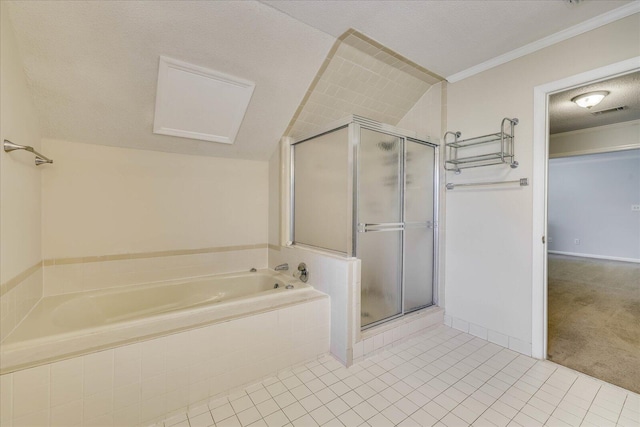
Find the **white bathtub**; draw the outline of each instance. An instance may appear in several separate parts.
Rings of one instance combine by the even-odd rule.
[[[261,270],[251,273],[237,273],[105,290],[60,295],[43,298],[26,318],[0,345],[0,373],[4,374],[28,367],[103,349],[169,334],[204,325],[246,316],[301,302],[326,297],[311,287],[289,276],[269,270]]]

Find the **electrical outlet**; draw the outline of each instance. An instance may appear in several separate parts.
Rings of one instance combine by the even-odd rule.
[[[581,243],[580,239],[575,239],[574,242],[575,245],[580,245]]]
[[[632,211],[640,211],[640,205],[632,205],[631,208]]]
[[[553,242],[553,238],[552,237],[548,237],[548,243],[552,243]]]

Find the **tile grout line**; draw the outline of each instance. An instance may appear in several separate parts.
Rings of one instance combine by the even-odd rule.
[[[587,409],[584,416],[582,417],[581,424],[584,423],[586,418],[589,413],[589,411],[593,405],[598,394],[602,388],[602,384],[598,384],[598,389],[594,394],[593,398],[592,398],[588,408]],[[626,396],[625,399],[626,401]]]
[[[434,361],[439,359],[450,353],[461,346],[472,340],[474,338],[471,338],[471,339],[464,343],[452,349],[448,352],[440,356],[436,359]],[[295,376],[298,380],[302,382],[302,385],[305,385],[306,388],[305,382],[294,372],[295,367],[289,371],[293,374],[290,376],[286,378],[290,378],[291,376]],[[313,417],[310,412],[309,413],[300,402],[302,401],[297,398],[298,397],[291,395],[295,398],[295,403],[300,403],[303,408],[304,408],[305,412],[313,418]],[[462,332],[456,330],[457,334],[451,337],[450,339],[453,339],[458,336],[462,334]],[[312,373],[315,377],[315,379],[319,379],[319,377],[308,368],[306,368],[306,370]],[[290,420],[289,419],[290,423],[292,423],[300,418],[304,417],[304,415],[299,416],[301,417],[295,418],[294,420]],[[319,362],[315,361],[311,361],[307,363],[300,366],[305,366],[305,367],[309,364],[314,363],[312,362],[321,363]],[[247,389],[246,388],[242,390],[242,391],[246,393],[244,394],[250,398],[250,394],[245,391]],[[357,393],[354,388],[347,386],[350,390],[350,392],[352,391],[356,393],[357,394]],[[345,402],[349,408],[349,410],[353,410],[355,408]],[[340,398],[345,394],[350,393],[348,392],[346,393],[345,393],[341,396],[336,396],[336,400],[338,398]],[[309,391],[312,393],[310,394],[316,396],[316,393],[312,392],[309,388]],[[360,372],[365,370],[368,368],[364,368],[359,370],[357,371]],[[338,418],[341,414],[338,416],[334,416],[334,418],[339,420],[339,418]],[[381,367],[379,368],[383,369],[386,373],[387,372],[389,371]],[[229,418],[231,418],[231,416],[228,417],[222,420],[223,421]],[[351,375],[355,377],[357,373],[355,373]],[[327,403],[327,404],[335,400],[335,399],[332,400],[328,402]],[[280,410],[284,412],[283,409],[285,408],[280,408]],[[236,414],[234,409],[234,415],[237,416],[237,412]],[[370,362],[378,366],[375,362]],[[403,381],[400,379],[398,379],[398,382]],[[254,404],[253,406],[257,408],[257,405]],[[287,391],[290,392],[290,389],[287,388]],[[261,419],[264,419],[264,416],[263,418],[261,413]],[[292,403],[289,405],[287,405],[287,407],[291,405],[294,404]],[[381,412],[377,412],[379,413],[384,417]],[[266,390],[266,387],[262,386],[264,387],[262,388]],[[324,388],[328,388],[331,386],[327,386]],[[390,388],[393,386],[389,386],[386,388]],[[390,406],[395,404],[390,402],[391,404]],[[262,382],[258,383],[255,384],[262,384]],[[275,397],[271,396],[271,400],[272,399]],[[232,401],[228,400],[229,404]],[[326,407],[326,404],[321,405]],[[345,413],[348,411],[346,411],[342,413],[344,414]],[[276,378],[278,378],[278,376],[273,377]],[[363,384],[367,384],[364,382],[363,380]],[[366,399],[363,399],[363,401],[366,401]],[[286,417],[289,418],[289,417],[285,414]],[[407,418],[411,417],[409,416],[405,417]],[[329,411],[334,415],[333,412]],[[358,396],[362,397],[359,394],[358,395]],[[305,398],[307,397],[309,396],[305,396]],[[336,370],[339,369],[338,367]],[[316,407],[314,410],[317,409]],[[282,380],[279,381],[282,382]],[[342,380],[339,381],[342,382]],[[282,395],[284,393],[283,391]],[[345,401],[343,400],[342,400],[343,402]],[[443,343],[438,343],[441,344]],[[364,359],[363,362],[365,361]],[[332,372],[334,371],[329,371]],[[378,394],[380,393],[375,393]]]
[[[629,397],[628,398],[628,393],[625,397],[624,401],[623,401],[621,409],[616,420],[616,425],[618,425],[623,411],[625,407],[626,402]]]
[[[477,337],[472,336],[472,338],[463,343],[458,346],[451,349],[450,350],[450,351],[440,356],[431,362],[432,363],[437,361],[453,352],[471,341],[472,341],[476,338],[479,338]],[[450,385],[440,393],[438,394],[440,395],[444,393],[446,391],[453,387],[453,385],[462,380],[463,379],[459,379],[456,383]],[[485,344],[474,351],[477,351],[493,343],[486,341],[486,344]],[[440,421],[455,409],[455,407],[451,410],[447,411],[447,415],[446,413],[443,417],[441,417],[437,420]],[[464,332],[454,329],[454,330],[460,332],[451,338],[450,340],[455,338],[464,333]],[[407,416],[407,418],[411,418],[411,416],[417,412],[419,412],[417,411],[426,405],[426,404],[424,405]],[[461,360],[460,360],[455,364],[449,367],[449,368],[456,365],[456,364],[461,362],[463,359]],[[430,402],[434,401],[435,397],[434,399],[430,399]],[[456,405],[456,407],[460,405],[462,403],[460,403]],[[433,376],[433,378],[437,378],[438,374],[437,376]],[[486,384],[486,383],[488,380],[484,382],[483,385]],[[468,357],[470,356],[466,356],[465,359],[466,359]],[[422,368],[419,368],[419,370],[422,370]],[[494,355],[497,354],[499,353],[495,353]],[[393,402],[392,405],[395,405]],[[410,364],[410,361],[406,361],[409,362]],[[437,402],[433,402],[436,403],[437,405]],[[490,377],[493,378],[493,377],[494,376]],[[402,381],[404,380],[399,380]],[[380,413],[382,414],[381,411]],[[449,341],[448,339],[447,341]],[[493,357],[492,355],[491,357]],[[489,360],[488,358],[487,360]],[[403,397],[405,397],[404,395]],[[468,395],[467,397],[469,397]],[[485,361],[486,363],[486,360]],[[474,421],[475,423],[475,420]]]
[[[471,338],[471,339],[451,349],[446,353],[442,354],[442,355],[435,359],[431,362],[429,363],[433,363],[439,360],[453,352],[463,346],[469,342],[473,340],[473,338]],[[464,332],[460,331],[459,332],[459,333],[451,337],[449,341],[462,334]],[[422,407],[421,407],[410,414],[408,414],[407,418],[409,418],[414,414],[420,409],[422,409]],[[454,385],[451,385],[448,387],[439,394],[441,394],[453,386]],[[487,344],[484,345],[478,349],[482,348],[489,344],[487,341]],[[392,373],[387,370],[384,370],[392,375],[394,375]],[[403,379],[399,379],[399,381],[397,382],[404,381]],[[418,370],[422,370],[423,369],[418,367]],[[433,378],[437,378],[437,376],[433,376]],[[412,362],[408,361],[406,362],[410,363]],[[406,397],[406,395],[403,395],[403,397]],[[433,399],[430,399],[430,401],[433,401]],[[392,403],[392,405],[395,405],[395,403]],[[423,354],[425,353],[427,352],[423,352]],[[383,369],[385,368],[380,367]],[[418,389],[413,389],[416,390]]]
[[[543,424],[543,426],[545,425],[552,416],[552,415],[558,407],[559,403],[561,403],[564,398],[568,393],[570,389],[577,380],[578,380],[579,376],[575,376],[577,377],[572,381],[571,385],[563,395],[563,396],[558,404],[554,409],[551,414],[548,415]],[[558,368],[554,368],[554,370],[545,381],[529,399],[525,403],[525,407],[535,395],[549,380],[557,371],[558,373]],[[532,406],[539,410],[541,410],[534,405],[530,405]],[[553,387],[550,383],[549,386]],[[518,412],[522,412],[521,410]]]
[[[240,390],[240,391],[244,392],[244,396],[242,397],[247,397],[251,400],[253,408],[254,406],[260,415],[260,419],[264,419],[266,417],[262,416],[262,414],[257,408],[258,404],[263,403],[268,400],[274,400],[275,402],[275,397],[285,393],[288,392],[291,394],[294,399],[295,402],[294,402],[284,407],[288,407],[296,403],[300,403],[301,400],[297,398],[297,397],[290,393],[290,390],[287,386],[287,390],[275,396],[272,395],[263,384],[264,380],[263,381],[248,385],[248,386]],[[246,392],[247,388],[258,384],[262,385],[262,389],[266,391],[269,394],[270,398],[265,400],[265,401],[256,404],[251,397],[251,393]],[[316,360],[313,360],[306,363],[304,363],[297,367],[293,367],[290,369],[286,369],[285,372],[291,372],[292,375],[291,375],[286,378],[296,377],[297,380],[301,382],[301,385],[305,385],[306,388],[305,382],[294,372],[294,369],[297,369],[303,366],[306,367],[304,368],[316,377],[313,379],[318,379],[319,381],[319,377],[312,372],[311,371],[306,365],[311,364],[315,362],[322,364]],[[221,420],[222,421],[226,420],[232,417],[232,416],[236,416],[236,418],[238,414],[230,403],[233,401],[228,399],[228,395],[221,398],[227,398],[227,402],[232,408],[234,412],[234,414]],[[277,374],[276,375],[265,378],[265,380],[269,378],[277,378],[278,382],[282,383],[284,381],[279,378]],[[292,422],[296,420],[304,416],[304,415],[299,416],[301,417],[296,418],[293,420],[289,419],[289,416],[285,414],[285,415],[291,424]],[[280,407],[280,406],[276,401],[276,405],[278,405],[278,410],[283,412],[284,414],[284,408]],[[306,414],[310,414],[302,404],[301,405],[305,410]],[[239,412],[243,412],[247,410],[251,408],[247,408]],[[315,395],[315,393],[314,393],[309,389],[311,393],[311,395]],[[234,401],[240,399],[241,397],[237,399],[232,400]],[[329,386],[324,387],[328,389]],[[324,407],[327,404],[323,404]],[[271,415],[270,413],[266,416]],[[309,396],[305,396],[305,398],[307,397]],[[337,398],[339,397],[341,396],[337,396]],[[276,412],[278,411],[274,411],[274,413]]]
[[[335,359],[328,355],[303,363],[296,367],[287,368],[284,371],[238,391],[236,400],[243,397],[248,397],[252,404],[250,408],[246,408],[242,411],[236,412],[228,395],[219,399],[226,399],[225,404],[229,404],[233,412],[231,416],[219,421],[224,421],[234,417],[238,420],[238,414],[251,408],[258,411],[259,418],[254,423],[266,423],[266,419],[258,409],[247,389],[253,386],[260,386],[253,391],[265,390],[269,398],[260,403],[270,400],[275,401],[277,410],[268,415],[281,411],[290,425],[301,418],[309,416],[308,421],[319,422],[311,413],[321,408],[325,408],[325,413],[332,416],[326,423],[335,422],[343,423],[339,417],[350,411],[364,421],[362,425],[367,425],[371,419],[380,416],[391,424],[396,425],[404,423],[430,403],[439,404],[434,400],[452,388],[466,396],[459,402],[454,398],[444,395],[456,403],[452,409],[447,411],[442,417],[433,417],[436,421],[445,424],[441,421],[461,405],[468,411],[473,412],[463,404],[470,397],[484,386],[488,384],[497,390],[504,388],[499,385],[495,386],[489,383],[493,378],[507,385],[506,389],[495,398],[484,391],[492,401],[469,425],[476,423],[498,400],[516,412],[514,417],[508,417],[497,409],[493,409],[514,425],[520,425],[514,420],[518,413],[529,416],[521,410],[528,405],[544,413],[545,411],[539,408],[531,402],[538,392],[545,386],[561,390],[550,382],[554,376],[564,374],[561,368],[553,363],[547,363],[519,354],[511,350],[497,346],[497,351],[490,353],[485,353],[491,343],[486,340],[450,328],[434,329],[433,335],[422,335],[376,354],[356,365],[356,369],[347,368],[343,373],[335,374],[342,366],[331,364]],[[392,422],[380,411],[375,406],[375,416],[362,415],[354,409],[363,403],[369,403],[369,399],[391,388],[401,397],[394,402],[386,400],[389,404],[385,409],[392,406],[399,410],[403,417],[399,423]],[[515,385],[521,381],[537,367],[544,370],[540,373],[545,375],[544,371],[549,370],[544,381],[538,387],[525,381],[528,386],[536,388],[518,411],[507,403],[499,400],[512,389],[517,389],[525,393],[530,393]],[[425,373],[416,379],[424,385],[435,379],[448,386],[438,393],[434,398],[430,399],[423,405],[418,405],[406,396],[414,392],[422,393],[414,386],[415,382],[406,383],[406,379],[419,372]],[[589,377],[569,369],[568,374],[575,375],[574,379],[570,382],[550,414],[546,415],[545,421],[540,424],[546,425],[562,403],[570,394],[571,390],[579,379]],[[287,378],[294,377],[310,393],[301,399],[291,393],[291,389],[283,383]],[[348,409],[337,416],[326,406],[337,399],[341,399]],[[283,410],[293,404],[299,404],[304,413],[292,421]],[[373,381],[386,374],[390,375],[396,379],[392,384],[383,381],[385,388],[377,392],[381,384],[368,385]],[[414,411],[408,414],[397,405],[402,399],[407,399],[417,407]],[[315,397],[320,404],[309,412],[301,402],[308,397]],[[596,379],[598,386],[581,422],[586,418],[603,386],[602,382]],[[288,392],[293,399],[284,409],[274,398]],[[342,397],[353,391],[360,401],[356,406],[346,402]],[[510,367],[517,372],[528,364],[518,363],[521,358],[524,362],[528,360],[533,363],[516,377],[512,376],[512,372],[504,372]],[[277,383],[282,384],[286,390],[274,395],[266,388]],[[374,394],[365,399],[357,390],[362,386],[368,386]],[[485,380],[481,381],[481,385],[477,387],[464,379],[473,377],[477,380],[484,375],[491,375]],[[319,394],[327,389],[336,396],[325,403],[324,399],[320,399]],[[403,376],[399,377],[391,371],[407,365],[412,369],[411,373],[399,372]],[[348,391],[338,394],[331,387],[341,382]],[[475,390],[470,394],[454,386],[462,383]],[[332,373],[337,380],[329,385],[321,378]],[[407,393],[394,388],[395,384],[403,383],[411,390]],[[628,392],[623,400],[621,409],[618,413],[617,420],[619,421],[629,396]],[[354,387],[344,382],[348,378],[355,378],[361,383]],[[425,371],[426,367],[434,364],[438,361],[442,362],[430,371]],[[327,371],[320,374],[313,371],[318,366],[322,367]],[[213,421],[212,426],[218,424],[214,421],[211,408],[206,404]],[[310,388],[307,384],[317,381],[321,382]],[[498,378],[501,373],[509,378],[505,380]],[[360,373],[366,373],[368,380],[364,380]],[[274,380],[268,386],[264,383],[270,379]],[[514,355],[508,362],[504,357]],[[437,376],[432,374],[433,369],[438,370]],[[473,372],[484,374],[479,376],[473,376]],[[188,426],[192,425],[187,413]],[[444,374],[448,374],[448,378],[439,378]],[[551,405],[547,400],[537,397],[544,402]],[[427,381],[423,380],[427,375],[431,378]],[[456,380],[452,383],[448,384],[452,377]],[[481,357],[474,358],[479,352]],[[453,369],[457,371],[453,373],[448,372]],[[306,376],[308,380],[303,380],[302,376]],[[491,424],[492,420],[484,420]],[[319,385],[323,386],[316,390]],[[488,373],[497,370],[492,374]],[[459,377],[462,371],[463,376]]]
[[[459,346],[453,349],[449,352],[444,354],[435,360],[434,362],[445,356],[466,344],[475,339],[483,339],[469,334],[472,338]],[[484,360],[484,362],[479,366],[483,365],[494,356],[505,350],[511,351],[517,353],[507,348],[502,347],[499,351],[495,353],[490,357]],[[442,394],[451,388],[456,384],[461,381],[469,374],[464,375],[466,376],[459,379],[444,390],[438,395]],[[472,395],[468,395],[463,401],[459,403],[451,410],[447,411],[447,414],[440,418],[438,421],[440,421],[450,413],[457,407],[469,397]],[[486,347],[490,344],[498,345],[493,343],[492,343],[487,340],[483,340],[487,343],[482,346],[477,348],[475,351],[479,351],[481,349]],[[490,377],[485,381],[484,381],[482,385],[487,384],[489,380],[495,377],[498,373],[502,371],[501,369]],[[485,411],[491,407],[490,404],[479,416],[475,418],[473,422],[468,425],[470,425],[483,415]],[[463,359],[460,360],[455,364],[449,367],[450,368],[456,365],[466,359],[470,357],[470,354]],[[526,370],[518,379],[525,375],[535,364],[530,368]],[[465,333],[462,331],[458,331],[461,332],[455,336]],[[477,391],[483,386],[479,386],[481,387],[476,388],[476,392]],[[500,397],[506,393],[506,391],[500,395]],[[435,397],[434,399],[430,399],[430,401],[434,401]],[[515,360],[518,356],[515,356],[517,357],[511,360]],[[437,376],[432,377],[437,379]],[[495,399],[496,402],[499,398]],[[457,329],[453,329],[457,331]],[[452,339],[456,337],[454,336]],[[476,367],[474,370],[478,368]],[[418,411],[416,410],[414,413]]]
[[[537,362],[536,362],[522,374],[518,377],[516,382],[523,378],[522,377],[526,376],[527,373],[536,366]],[[499,401],[500,398],[507,393],[507,391],[511,389],[511,388],[515,386],[513,384],[508,387],[499,397],[495,399],[494,403],[498,401]],[[493,404],[492,405],[488,405],[486,409],[471,423],[469,424],[471,425],[477,421],[488,409],[490,409]],[[500,370],[483,383],[483,385],[488,383],[489,380],[495,377],[498,373],[502,372],[502,371],[504,368]],[[518,356],[515,357],[517,358],[515,358],[505,366],[505,368],[512,362],[518,358]],[[513,417],[509,420],[512,421],[516,417]],[[515,351],[505,348],[507,350],[515,352]],[[517,409],[518,413],[522,411],[518,410]],[[480,387],[476,390],[476,391],[480,389]],[[515,410],[516,409],[512,407],[512,409],[514,409]],[[467,396],[470,397],[471,397],[471,395]],[[511,405],[506,404],[509,406]],[[463,402],[459,403],[462,404],[462,403]]]

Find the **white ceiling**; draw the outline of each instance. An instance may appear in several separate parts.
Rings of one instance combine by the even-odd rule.
[[[330,36],[258,2],[238,1],[17,1],[9,3],[10,16],[40,119],[42,137],[85,143],[191,154],[266,160],[270,157],[335,40]],[[254,82],[256,87],[234,145],[152,134],[159,59],[160,54]]]
[[[352,27],[429,70],[444,76],[448,76],[630,2],[584,0],[573,6],[564,0],[546,1],[362,1],[155,1],[9,1],[9,11],[25,69],[39,114],[42,137],[78,142],[192,154],[265,160],[271,155],[337,37]],[[256,88],[234,145],[226,145],[152,133],[158,62],[160,54],[256,82]]]
[[[572,89],[552,95],[549,100],[550,133],[553,134],[640,119],[640,72],[636,72]],[[571,99],[582,94],[595,91],[607,91],[611,92],[599,104],[589,109],[577,106]],[[629,107],[625,110],[608,112],[598,115],[592,113],[608,110],[624,106]]]
[[[548,1],[532,0],[486,0],[480,1],[458,0],[437,1],[371,0],[346,1],[334,0],[309,0],[301,1],[279,0],[260,0],[336,38],[351,27],[426,68],[442,76],[447,77],[599,15],[629,3],[629,1],[592,0],[570,3],[563,0]]]

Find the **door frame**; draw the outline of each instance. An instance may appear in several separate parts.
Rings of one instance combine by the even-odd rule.
[[[532,253],[532,357],[539,359],[547,359],[547,335],[548,329],[547,296],[547,246],[543,241],[547,235],[548,182],[549,138],[548,100],[549,95],[594,82],[640,70],[640,56],[639,56],[534,87],[533,92],[533,175],[532,180],[533,202]]]

